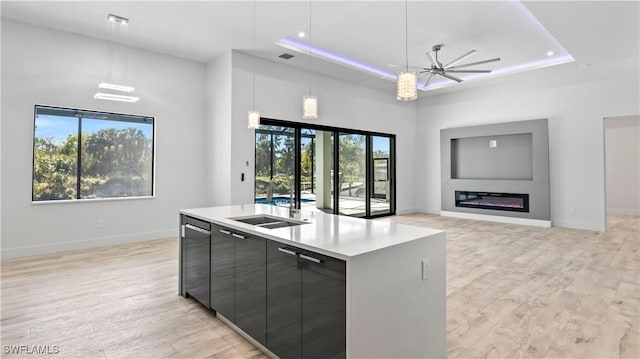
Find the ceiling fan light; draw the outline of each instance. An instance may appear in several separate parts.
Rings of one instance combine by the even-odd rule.
[[[398,71],[397,90],[397,94],[396,99],[402,101],[412,101],[417,99],[417,77],[415,72],[407,71]]]
[[[317,119],[318,117],[318,101],[316,96],[304,96],[303,99],[303,119]]]
[[[258,111],[249,111],[248,114],[248,128],[252,129],[256,129],[259,127],[260,123],[260,115]]]

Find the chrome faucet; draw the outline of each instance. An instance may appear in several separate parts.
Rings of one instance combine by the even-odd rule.
[[[294,206],[293,199],[293,194],[294,188],[293,183],[289,176],[282,174],[276,174],[271,180],[268,186],[267,193],[265,201],[267,202],[271,202],[273,194],[273,189],[275,182],[276,178],[281,177],[285,178],[288,180],[290,188],[289,195],[290,195],[289,204],[289,217],[293,217],[298,211]]]

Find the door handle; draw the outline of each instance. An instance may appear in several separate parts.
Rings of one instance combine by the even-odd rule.
[[[189,229],[193,230],[206,235],[210,235],[211,233],[210,231],[194,226],[190,224],[186,224],[185,227]]]
[[[231,233],[232,232],[228,231],[220,229],[219,232],[227,235],[230,235]]]
[[[296,252],[280,247],[279,246],[278,251],[279,251],[286,254],[296,256],[297,254]]]
[[[235,234],[232,234],[232,236],[243,240],[247,238],[246,237],[238,234],[233,233]]]
[[[299,257],[306,260],[319,264],[320,264],[324,261],[321,259],[319,259],[302,254],[300,254]]]

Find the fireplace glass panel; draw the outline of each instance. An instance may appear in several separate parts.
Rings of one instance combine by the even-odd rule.
[[[455,199],[456,207],[464,207],[485,209],[509,211],[529,212],[529,194],[497,193],[464,191],[455,191]]]

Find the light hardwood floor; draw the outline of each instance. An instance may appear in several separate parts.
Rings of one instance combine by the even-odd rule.
[[[640,270],[640,217],[610,215],[608,233],[554,228],[548,229],[414,214],[387,218],[383,220],[447,230],[447,325],[448,357],[453,358],[583,358],[640,358],[639,340]],[[193,301],[177,296],[177,243],[175,239],[159,240],[3,261],[1,268],[1,321],[2,357],[98,358],[263,358],[260,352]],[[6,345],[23,345],[58,346],[59,354],[45,356],[4,354]]]

